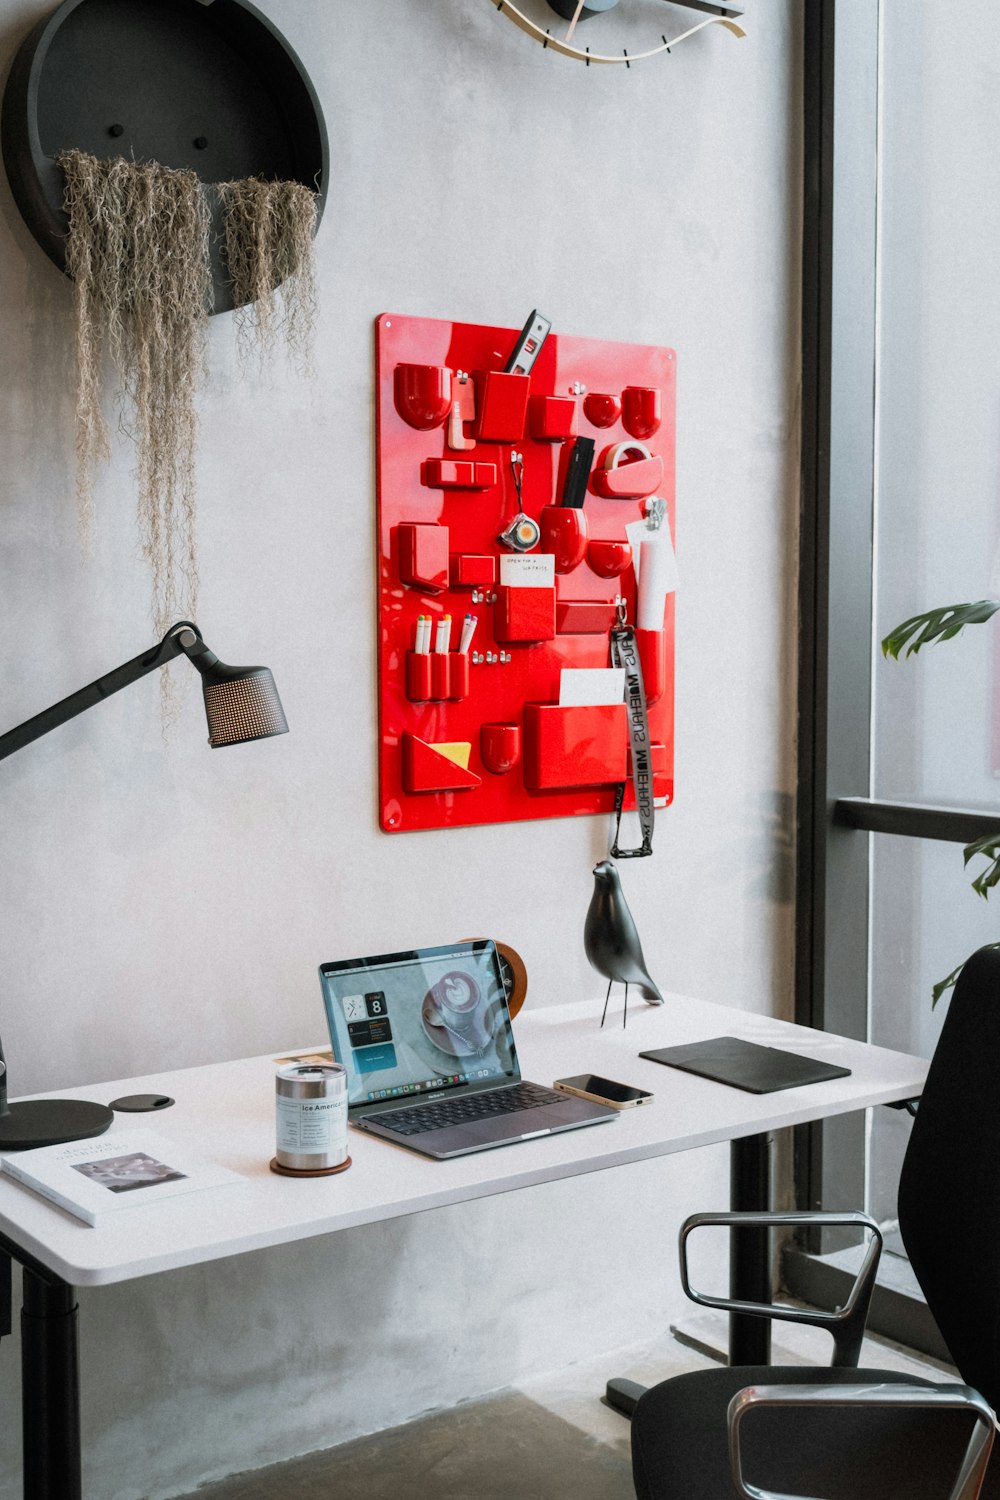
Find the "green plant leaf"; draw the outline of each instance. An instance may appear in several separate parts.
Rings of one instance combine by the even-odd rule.
[[[883,655],[898,661],[900,651],[905,645],[907,657],[914,654],[924,645],[953,638],[967,625],[985,623],[1000,609],[1000,599],[987,599],[975,603],[961,604],[933,609],[910,618],[893,629],[881,642]]]
[[[943,980],[933,986],[932,993],[932,1010],[936,1005],[938,1001],[946,991],[954,985],[968,960],[964,960]],[[982,945],[992,950],[1000,949],[1000,942]]]
[[[943,980],[934,985],[932,991],[932,1010],[936,1005],[944,993],[954,985],[964,966],[964,960]]]
[[[972,888],[986,900],[990,890],[1000,883],[1000,832],[985,837],[968,844],[964,850],[964,862],[967,867],[971,859],[979,855],[987,857],[991,863],[972,882]]]

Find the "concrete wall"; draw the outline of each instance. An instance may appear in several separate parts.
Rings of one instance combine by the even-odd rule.
[[[746,42],[713,28],[668,56],[627,69],[588,69],[537,48],[484,1],[259,0],[307,64],[327,114],[333,163],[328,207],[317,245],[322,303],[315,383],[304,383],[280,361],[266,380],[238,374],[231,317],[213,320],[200,446],[201,629],[224,659],[266,661],[274,670],[293,731],[285,738],[208,754],[197,686],[189,682],[178,725],[165,740],[152,678],[0,765],[0,1024],[16,1093],[286,1048],[322,1035],[318,961],[488,931],[513,943],[527,959],[533,1006],[601,993],[580,943],[594,862],[608,850],[605,820],[581,819],[388,837],[376,829],[372,321],[383,310],[517,326],[536,304],[566,333],[671,345],[679,351],[677,805],[658,819],[655,859],[628,865],[623,878],[654,974],[664,989],[787,1013],[790,975],[799,158],[799,19],[791,0],[756,7]],[[677,1306],[672,1226],[693,1207],[725,1204],[725,1152],[713,1151],[272,1252],[83,1297],[85,1487],[90,1500],[170,1496],[214,1476],[331,1443],[647,1333]],[[81,557],[73,512],[71,291],[27,234],[0,183],[0,677],[4,724],[16,723],[152,642],[126,439],[99,480],[95,552]],[[0,0],[0,67],[47,5],[41,0]],[[15,1494],[17,1432],[0,1423],[0,1494]],[[0,1410],[16,1409],[16,1350],[0,1349]]]

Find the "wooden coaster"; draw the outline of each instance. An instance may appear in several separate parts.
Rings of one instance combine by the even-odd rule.
[[[352,1159],[349,1155],[343,1163],[328,1168],[318,1169],[292,1169],[279,1164],[276,1157],[271,1159],[269,1164],[272,1171],[280,1175],[284,1175],[296,1178],[312,1178],[338,1174],[347,1170],[352,1164]]]

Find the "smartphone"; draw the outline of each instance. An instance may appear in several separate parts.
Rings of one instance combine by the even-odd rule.
[[[553,1085],[556,1089],[618,1109],[622,1109],[649,1103],[654,1097],[651,1092],[591,1074],[581,1074],[556,1080]]]

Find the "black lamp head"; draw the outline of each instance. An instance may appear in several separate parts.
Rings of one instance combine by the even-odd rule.
[[[288,726],[271,671],[263,666],[230,666],[220,661],[206,646],[194,628],[184,627],[178,635],[179,644],[202,676],[203,694],[209,732],[209,744],[215,748],[287,733]]]

